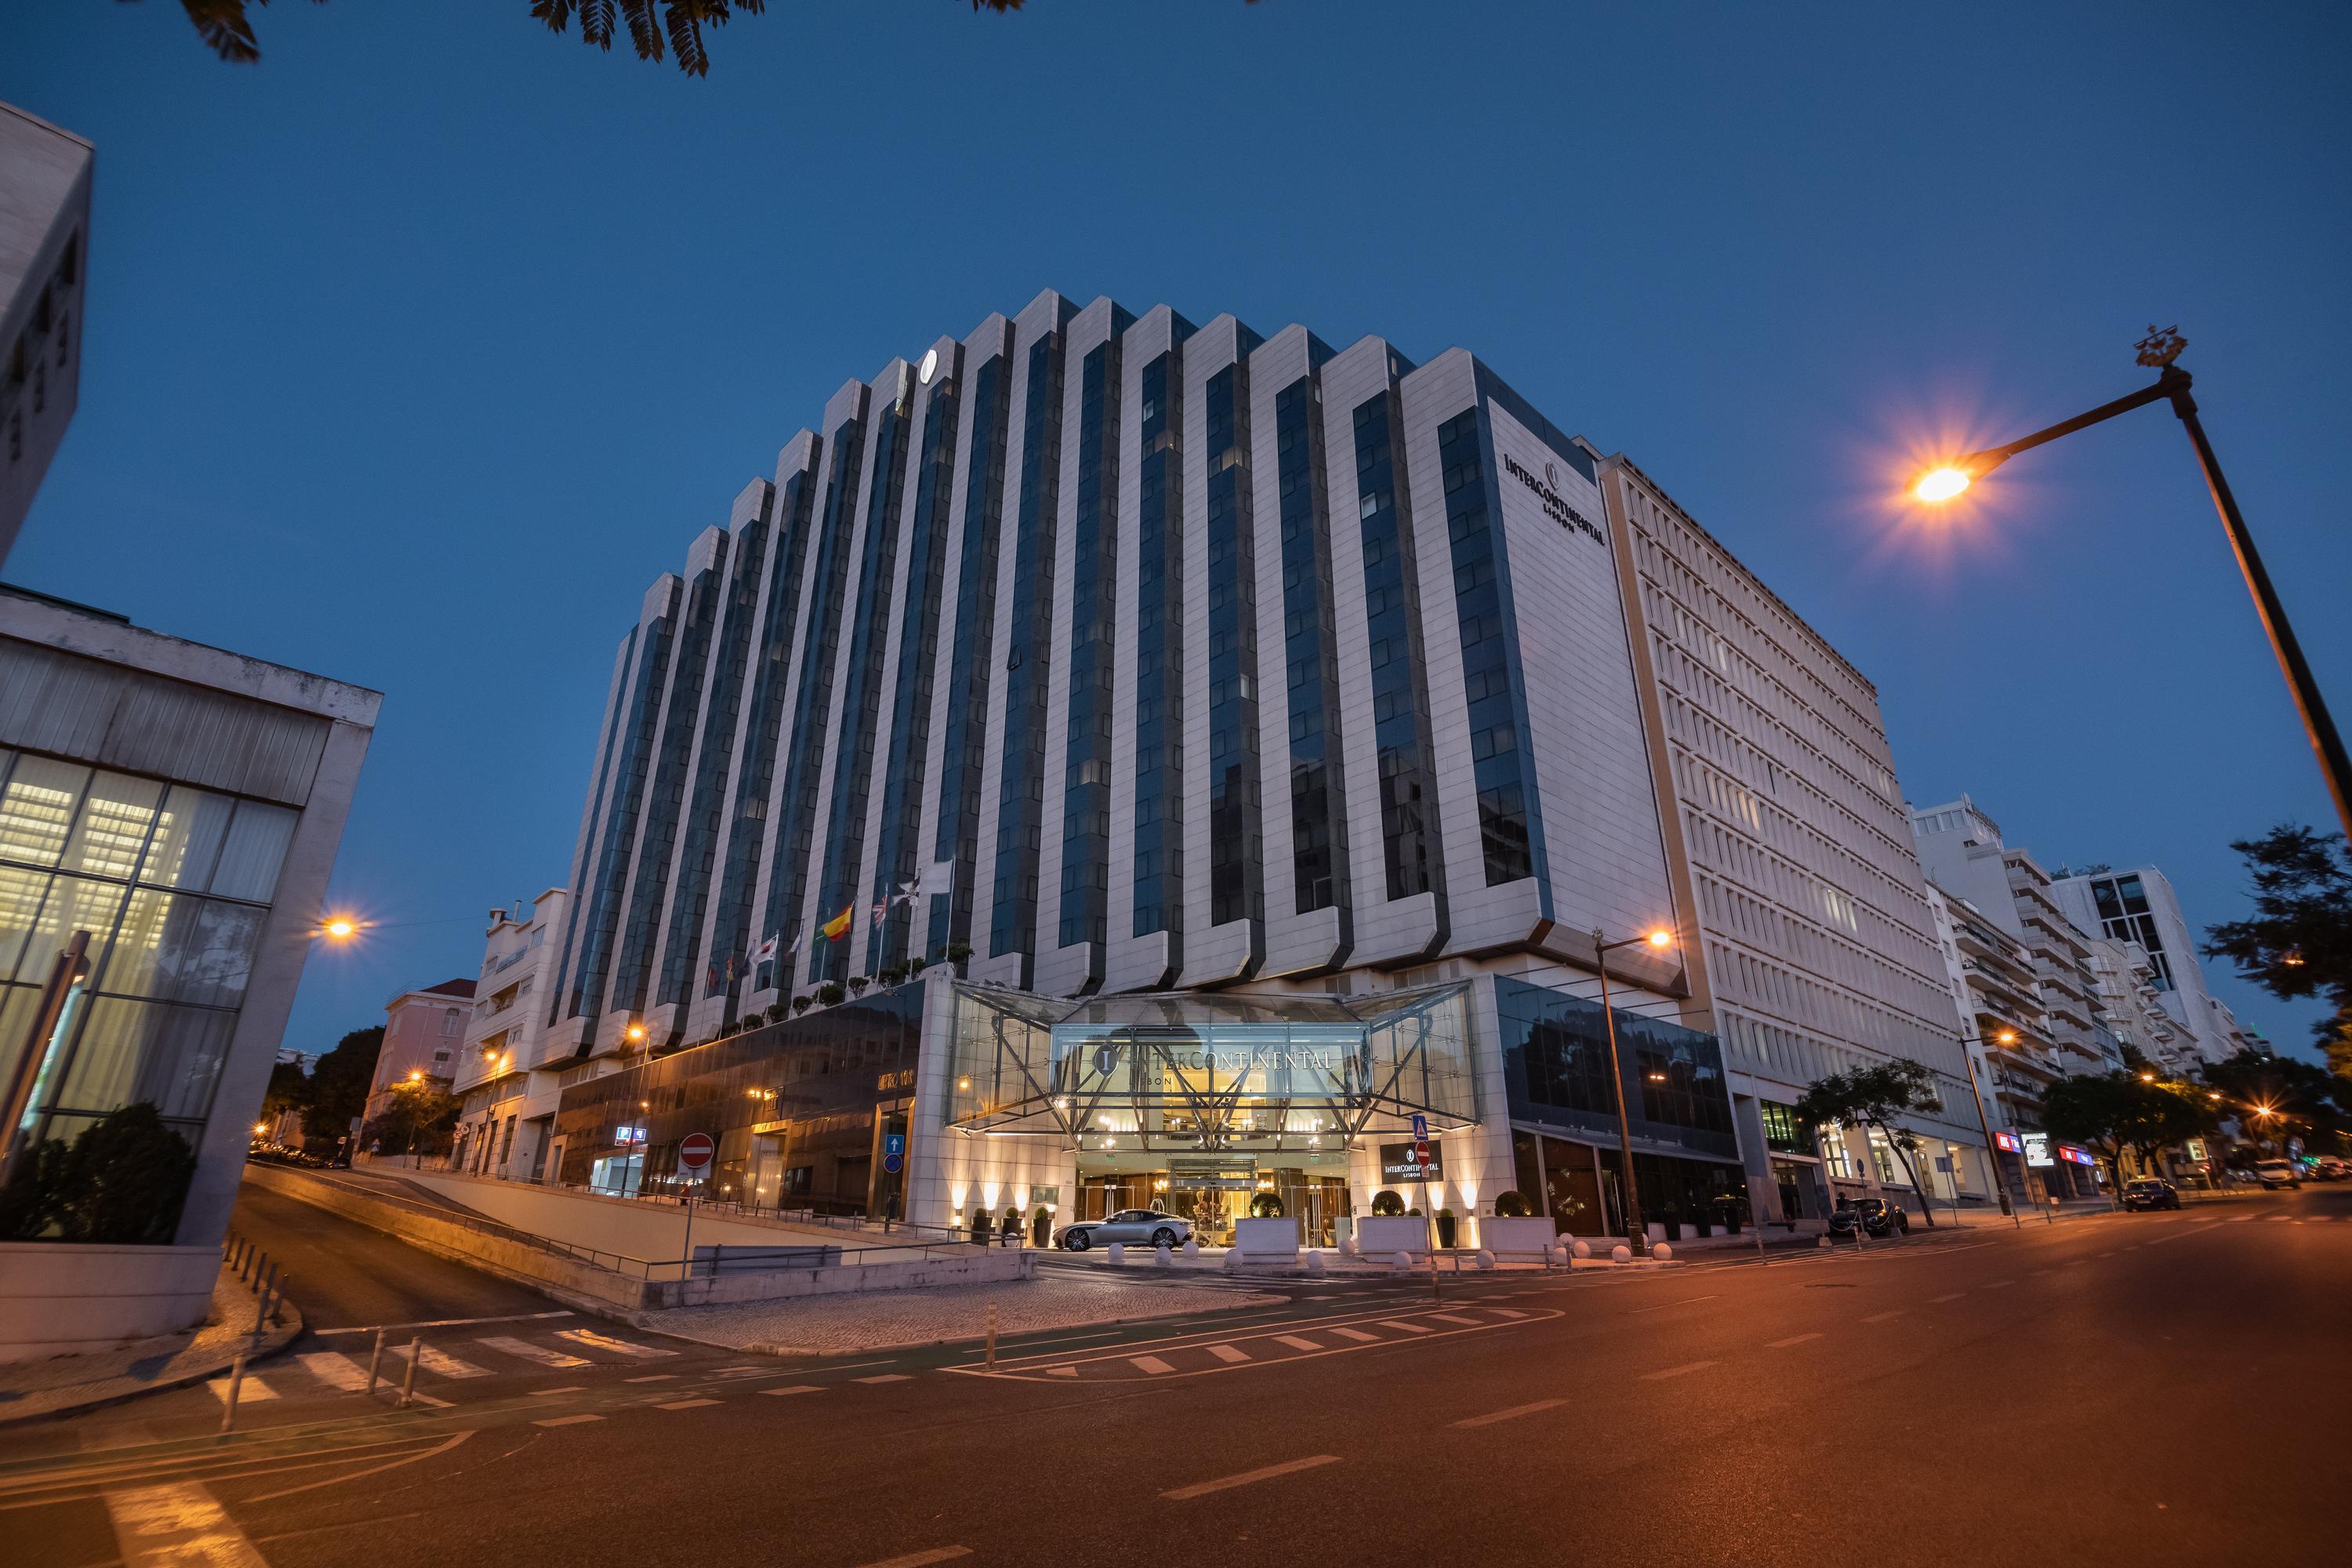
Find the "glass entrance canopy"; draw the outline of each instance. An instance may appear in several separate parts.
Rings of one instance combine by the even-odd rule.
[[[1076,1147],[1177,1152],[1298,1151],[1339,1148],[1363,1135],[1405,1132],[1414,1113],[1425,1115],[1433,1133],[1471,1124],[1477,1119],[1469,1052],[1468,984],[1459,982],[1434,987],[1352,997],[1192,992],[1065,1000],[963,984],[956,984],[947,1123],[989,1134],[1056,1137]]]

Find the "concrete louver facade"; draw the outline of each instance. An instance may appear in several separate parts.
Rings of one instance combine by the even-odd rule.
[[[1793,1098],[1792,1078],[1893,1049],[1958,1073],[1960,1030],[1941,978],[1872,689],[1696,525],[1667,527],[1662,492],[1630,466],[1562,433],[1464,350],[1417,364],[1377,337],[1337,352],[1295,324],[1265,339],[1228,315],[1197,327],[1163,306],[1137,317],[1105,299],[1081,308],[1052,292],[836,392],[823,416],[648,594],[615,658],[547,1016],[551,1046],[594,1058],[696,1041],[772,1003],[967,943],[971,980],[1057,995],[1235,985],[1327,992],[1381,990],[1496,969],[1589,991],[1595,940],[1673,926],[1685,940],[1666,959],[1632,949],[1610,957],[1622,1003],[1715,1030],[1708,964],[1747,963],[1748,1018],[1740,1089]],[[1754,744],[1780,758],[1783,821],[1728,804],[1732,775],[1664,744],[1660,663],[1685,647],[1717,663],[1745,636],[1758,677],[1789,664],[1785,703],[1753,706]],[[1682,626],[1646,624],[1686,545],[1699,577],[1737,579],[1785,632],[1724,619],[1725,596]],[[1695,857],[1754,887],[1737,911],[1700,899]],[[1809,923],[1767,938],[1754,923],[1785,909]]]

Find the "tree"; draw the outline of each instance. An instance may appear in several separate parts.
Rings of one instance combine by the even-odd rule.
[[[2324,997],[2334,1008],[2333,1016],[2316,1028],[2315,1036],[2336,1074],[2352,1079],[2352,860],[2342,834],[2322,834],[2300,824],[2284,824],[2256,839],[2233,842],[2253,882],[2252,918],[2210,926],[2203,951],[2209,956],[2230,958],[2242,976],[2284,1000]]]
[[[527,0],[530,16],[557,34],[564,33],[576,11],[583,42],[610,51],[616,30],[624,32],[641,60],[659,61],[667,45],[681,70],[693,76],[707,76],[709,66],[702,28],[724,26],[735,11],[752,16],[764,13],[764,0]],[[261,53],[247,6],[265,7],[269,0],[181,0],[202,41],[226,62],[258,62]],[[971,0],[971,10],[1004,13],[1020,9],[1024,0]]]
[[[310,1099],[304,1109],[303,1128],[306,1138],[333,1142],[350,1134],[352,1122],[362,1114],[384,1034],[382,1025],[346,1033],[334,1047],[320,1057],[310,1076]]]
[[[2309,1148],[2333,1147],[2352,1121],[2352,1087],[2341,1077],[2304,1061],[2249,1049],[2205,1068],[2207,1085],[2226,1096],[2226,1110],[2252,1138],[2273,1147],[2284,1156],[2289,1140],[2301,1137]]]
[[[363,1139],[381,1145],[384,1152],[437,1154],[447,1152],[461,1109],[460,1102],[430,1079],[414,1079],[394,1085],[388,1108],[363,1129]]]
[[[262,1105],[263,1115],[273,1118],[289,1111],[305,1110],[310,1101],[311,1081],[298,1065],[289,1061],[274,1064]]]
[[[2066,1078],[2048,1087],[2042,1095],[2042,1118],[2045,1130],[2060,1140],[2086,1146],[2104,1157],[2116,1187],[2121,1187],[2120,1155],[2126,1149],[2136,1152],[2143,1165],[2152,1164],[2156,1152],[2211,1130],[2219,1120],[2201,1093],[2191,1085],[2145,1081],[2137,1069]]]
[[[1810,1084],[1793,1110],[1800,1120],[1818,1127],[1857,1125],[1876,1128],[1894,1149],[1920,1202],[1924,1217],[1931,1229],[1935,1224],[1925,1184],[1919,1181],[1912,1157],[1919,1143],[1916,1135],[1897,1125],[1895,1119],[1908,1111],[1936,1109],[1933,1074],[1920,1063],[1899,1058],[1843,1073],[1831,1074]]]
[[[115,1110],[87,1127],[70,1142],[45,1139],[19,1165],[0,1199],[0,1235],[18,1240],[54,1237],[68,1242],[116,1245],[163,1245],[172,1239],[197,1160],[185,1140],[163,1122],[153,1104],[143,1101]]]

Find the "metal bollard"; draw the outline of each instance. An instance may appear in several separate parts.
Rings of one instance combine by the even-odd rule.
[[[371,1399],[378,1381],[381,1359],[383,1352],[386,1330],[379,1328],[376,1332],[370,1362],[366,1394]]]
[[[997,1304],[992,1300],[987,1304],[986,1316],[986,1366],[992,1370],[995,1367],[999,1320]]]
[[[268,1276],[257,1281],[256,1289],[256,1315],[250,1332],[257,1335],[262,1331],[268,1310],[269,1295],[274,1284],[274,1265]]]
[[[278,1278],[273,1295],[268,1318],[273,1325],[282,1323],[288,1281],[291,1280],[289,1269]]]
[[[218,1432],[224,1436],[232,1430],[246,1369],[246,1356],[241,1351],[235,1356],[228,1390],[224,1404],[224,1412]]]
[[[398,1408],[406,1408],[412,1402],[414,1382],[418,1363],[420,1359],[421,1340],[420,1336],[412,1339],[408,1352],[408,1363],[398,1403]]]

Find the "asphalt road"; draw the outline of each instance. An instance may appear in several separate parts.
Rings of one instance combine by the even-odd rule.
[[[472,1337],[540,1344],[569,1319],[436,1331],[487,1369],[472,1379],[421,1378],[447,1403],[407,1411],[334,1390],[265,1403],[233,1438],[211,1438],[219,1403],[199,1389],[0,1439],[0,1504],[11,1555],[60,1568],[159,1561],[417,1568],[567,1568],[583,1560],[839,1565],[1213,1563],[1220,1567],[1421,1559],[1496,1564],[1585,1560],[1685,1563],[2308,1563],[2343,1561],[2352,1370],[2343,1334],[2352,1297],[2352,1188],[2332,1185],[2165,1215],[2121,1215],[1929,1237],[1869,1249],[1627,1275],[1465,1277],[1433,1306],[1424,1281],[1328,1284],[1251,1310],[1206,1285],[1195,1317],[1009,1342],[992,1373],[970,1346],[795,1365],[698,1351],[633,1359],[571,1340],[586,1369],[494,1373]],[[653,1339],[605,1325],[579,1331],[657,1351]]]

